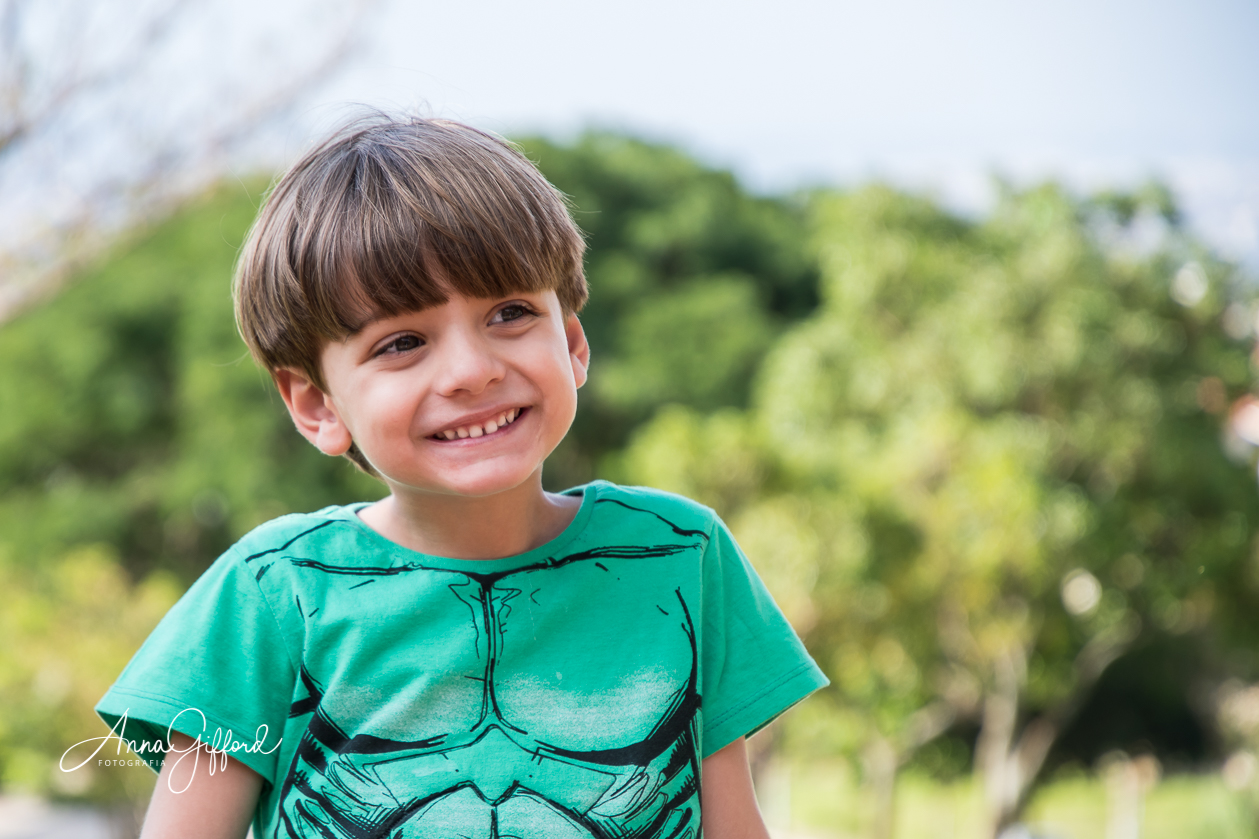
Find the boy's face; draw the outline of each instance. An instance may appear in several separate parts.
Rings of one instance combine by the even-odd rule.
[[[328,344],[320,356],[327,392],[317,390],[297,372],[281,370],[276,380],[299,430],[327,455],[344,455],[353,441],[394,493],[484,496],[514,488],[530,478],[567,433],[576,412],[576,391],[584,382],[590,352],[577,316],[563,317],[555,291],[517,293],[498,299],[469,298],[455,293],[441,306],[372,321],[343,341]]]

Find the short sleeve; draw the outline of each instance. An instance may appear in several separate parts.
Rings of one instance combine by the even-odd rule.
[[[750,735],[816,690],[828,683],[724,524],[716,518],[704,554],[703,583],[703,634],[701,694],[703,712],[702,753],[705,758],[742,736]]]
[[[157,754],[149,766],[160,769],[161,748],[170,728],[222,749],[230,732],[230,754],[266,778],[274,778],[279,744],[291,702],[296,675],[280,627],[249,566],[232,550],[217,560],[164,617],[95,709],[119,736]]]

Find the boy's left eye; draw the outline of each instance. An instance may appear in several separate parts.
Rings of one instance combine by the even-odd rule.
[[[381,348],[376,354],[379,356],[404,353],[418,348],[422,342],[416,335],[402,335],[392,340]]]
[[[495,320],[501,322],[508,322],[518,320],[528,316],[534,314],[532,309],[522,303],[513,303],[503,307],[497,311]]]

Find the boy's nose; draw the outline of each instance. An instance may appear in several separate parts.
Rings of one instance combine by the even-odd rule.
[[[503,378],[505,374],[505,366],[486,340],[480,336],[461,330],[453,330],[444,337],[437,362],[436,388],[443,396],[463,391],[473,395],[481,393],[488,385]]]

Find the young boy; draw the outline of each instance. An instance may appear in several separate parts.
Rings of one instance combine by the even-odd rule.
[[[251,820],[256,837],[700,837],[725,837],[766,835],[753,796],[742,739],[826,682],[714,512],[670,493],[597,481],[552,495],[541,488],[542,464],[571,427],[590,352],[577,313],[586,300],[582,241],[561,197],[516,149],[473,128],[441,120],[380,120],[351,126],[305,156],[278,184],[250,233],[235,280],[239,328],[256,359],[269,370],[298,430],[326,455],[345,456],[389,487],[385,499],[279,518],[246,535],[211,567],[164,619],[96,709],[120,736],[167,752],[143,836],[241,837]]]

